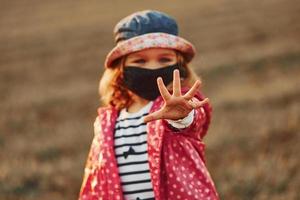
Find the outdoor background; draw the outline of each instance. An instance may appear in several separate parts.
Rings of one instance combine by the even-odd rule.
[[[293,200],[300,199],[299,191],[300,115],[300,2],[296,0],[232,0],[146,1],[142,0],[122,1],[113,0],[109,1],[42,0],[23,0],[17,1],[1,0],[0,9],[0,194],[0,200],[34,199],[53,200],[70,200],[77,199],[83,175],[83,170],[93,135],[93,124],[99,104],[98,83],[103,70],[104,57],[114,45],[112,31],[115,24],[122,18],[138,10],[154,9],[166,12],[177,19],[180,29],[180,35],[193,43],[197,49],[197,55],[191,65],[203,79],[203,93],[210,98],[214,110],[212,122],[205,141],[207,145],[206,155],[208,168],[216,184],[217,189],[222,199],[229,200],[267,199],[278,200]]]

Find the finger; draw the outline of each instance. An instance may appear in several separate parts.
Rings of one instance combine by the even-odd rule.
[[[198,108],[202,106],[206,103],[210,101],[209,100],[208,98],[203,99],[205,100],[199,101],[200,100],[194,101],[194,108]]]
[[[157,111],[155,112],[154,112],[150,114],[148,114],[148,115],[144,117],[144,123],[145,123],[155,120],[162,119],[163,115],[162,115],[161,111]]]
[[[164,101],[168,101],[171,97],[171,96],[164,83],[163,82],[162,78],[160,76],[157,80],[158,87],[161,95],[164,100]]]
[[[192,87],[183,97],[188,100],[192,98],[193,98],[201,84],[202,83],[198,80],[197,80]]]
[[[180,77],[179,70],[177,69],[173,71],[173,95],[176,96],[181,96],[181,90]]]

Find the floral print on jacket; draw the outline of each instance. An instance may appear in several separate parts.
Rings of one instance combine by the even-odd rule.
[[[207,132],[210,122],[212,109],[211,104],[207,103],[195,110],[194,121],[190,126],[184,129],[174,129],[164,120],[157,120],[147,123],[147,134],[148,154],[151,179],[156,200],[172,200],[176,199],[183,200],[215,200],[219,199],[214,183],[205,165],[205,158],[204,153],[205,149],[205,145],[202,140]],[[112,106],[98,108],[98,115],[100,123],[94,136],[86,163],[83,181],[79,196],[79,200],[123,200],[122,188],[118,172],[117,163],[114,152],[114,129],[116,120],[119,112]],[[158,97],[154,102],[150,111],[151,112],[158,110],[162,107],[164,102],[162,98]],[[195,95],[199,100],[203,100],[204,96],[199,92]]]

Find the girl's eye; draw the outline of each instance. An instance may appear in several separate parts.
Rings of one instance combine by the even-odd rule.
[[[145,63],[145,60],[143,59],[138,59],[133,61],[135,62],[133,63]]]
[[[160,58],[159,61],[162,62],[169,62],[173,60],[169,58],[168,58]]]

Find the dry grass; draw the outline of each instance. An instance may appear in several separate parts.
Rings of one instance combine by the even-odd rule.
[[[82,178],[85,161],[93,134],[93,123],[99,103],[97,89],[102,70],[102,64],[107,53],[113,47],[112,28],[117,21],[133,11],[145,9],[157,9],[168,13],[177,18],[181,29],[181,35],[194,43],[198,51],[198,55],[192,64],[204,81],[203,91],[210,98],[214,108],[212,124],[205,139],[207,146],[207,163],[222,199],[262,199],[300,199],[298,190],[300,177],[299,172],[300,163],[297,155],[299,151],[300,113],[300,36],[299,14],[300,4],[294,0],[239,1],[235,0],[205,1],[191,1],[187,4],[180,0],[175,3],[152,1],[135,1],[131,3],[120,1],[28,1],[20,2],[9,1],[1,2],[0,23],[0,113],[0,199],[10,200],[23,199],[29,200],[34,199],[76,199],[78,194]]]

